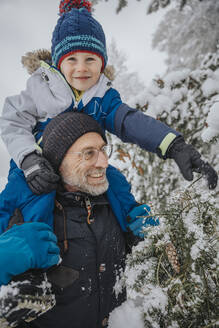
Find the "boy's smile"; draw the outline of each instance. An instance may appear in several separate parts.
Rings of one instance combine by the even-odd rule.
[[[99,79],[101,72],[102,66],[102,62],[101,58],[94,54],[86,52],[76,52],[72,54],[63,59],[61,64],[60,69],[62,73],[71,87],[76,89],[79,91],[85,91],[95,85]]]

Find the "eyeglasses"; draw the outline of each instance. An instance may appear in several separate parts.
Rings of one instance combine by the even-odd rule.
[[[97,162],[100,151],[107,159],[111,157],[113,148],[112,145],[108,144],[106,145],[104,145],[101,149],[91,148],[85,150],[81,152],[71,152],[71,154],[80,154],[83,161],[89,163],[89,164],[93,164]]]

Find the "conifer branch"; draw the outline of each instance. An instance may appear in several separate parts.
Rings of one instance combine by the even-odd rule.
[[[157,283],[160,287],[159,273],[161,263],[163,255],[162,253],[159,259],[156,272],[156,277]]]

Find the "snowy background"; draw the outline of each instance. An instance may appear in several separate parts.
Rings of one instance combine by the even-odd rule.
[[[209,162],[214,161],[215,167],[218,171],[218,164],[219,144],[208,146],[211,137],[217,135],[219,130],[219,69],[211,69],[219,64],[219,56],[216,50],[216,42],[219,38],[218,14],[219,8],[216,0],[201,2],[194,0],[197,4],[192,11],[187,10],[181,12],[177,9],[167,13],[170,8],[163,9],[150,15],[146,15],[146,8],[149,1],[128,1],[128,5],[116,16],[115,11],[117,1],[100,1],[96,6],[94,15],[102,24],[106,34],[109,51],[109,62],[114,64],[118,74],[115,81],[115,87],[119,89],[123,98],[130,106],[134,106],[137,102],[142,109],[146,108],[149,115],[159,117],[175,128],[180,127],[182,132],[186,131],[187,140],[196,142],[199,149]],[[57,19],[59,0],[36,1],[30,0],[0,0],[0,36],[2,44],[0,58],[2,64],[0,80],[0,113],[5,97],[18,93],[24,88],[28,75],[20,62],[21,56],[29,51],[41,48],[50,48],[51,34]],[[133,186],[135,195],[140,199],[154,199],[158,203],[164,199],[163,192],[170,196],[176,177],[184,188],[190,184],[182,179],[173,163],[160,164],[160,159],[146,156],[144,152],[127,144],[125,151],[126,161],[113,159],[115,164],[123,169]],[[150,284],[144,284],[143,290],[136,294],[133,287],[139,273],[148,266],[143,263],[139,271],[129,269],[127,282],[130,286],[129,300],[114,312],[110,319],[110,328],[144,328],[142,312],[146,313],[149,305],[159,308],[165,313],[167,298],[159,288],[152,287],[149,292]],[[0,175],[0,190],[5,185],[8,169],[9,155],[0,141],[0,154],[1,158]],[[210,193],[206,187],[206,182],[203,178],[197,188],[202,193],[205,202],[210,202],[215,209],[215,192]],[[153,50],[151,46],[152,36],[157,31],[154,41],[158,48],[165,50],[166,54]],[[206,55],[207,51],[212,51],[213,55],[203,65],[200,54]],[[195,218],[192,212],[185,216],[190,223]],[[158,26],[166,12],[168,16],[161,26]],[[140,247],[142,252],[149,242],[145,241]],[[168,52],[168,65],[163,64]],[[133,159],[132,163],[128,160],[130,153]],[[155,320],[151,327],[158,327]],[[201,135],[206,144],[201,143]],[[161,172],[156,170],[161,164]],[[143,170],[144,178],[139,173]],[[170,327],[179,328],[176,324]],[[198,226],[193,227],[199,232]],[[210,126],[206,129],[206,122]],[[143,295],[146,290],[147,296]],[[168,68],[168,73],[164,74]]]

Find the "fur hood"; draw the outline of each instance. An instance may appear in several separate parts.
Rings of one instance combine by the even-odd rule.
[[[46,62],[51,65],[52,63],[51,54],[49,50],[44,49],[40,49],[35,51],[26,53],[22,58],[21,61],[23,65],[27,70],[29,74],[31,74],[35,72],[40,66],[40,61],[42,60]],[[114,80],[114,76],[115,72],[114,67],[110,65],[109,65],[105,67],[104,74],[110,81]]]

